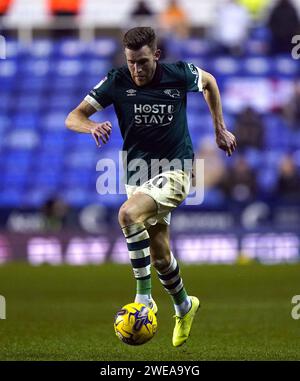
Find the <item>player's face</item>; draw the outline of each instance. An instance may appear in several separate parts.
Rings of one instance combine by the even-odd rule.
[[[137,50],[131,50],[125,47],[125,54],[129,71],[130,71],[133,81],[139,86],[145,85],[151,81],[154,75],[156,67],[157,62],[160,56],[160,50],[153,51],[149,46],[145,45],[141,49]]]

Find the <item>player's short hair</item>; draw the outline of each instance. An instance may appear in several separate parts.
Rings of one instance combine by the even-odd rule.
[[[123,41],[124,48],[127,48],[131,50],[138,50],[144,46],[146,45],[149,46],[154,52],[157,48],[157,42],[156,35],[154,31],[151,27],[136,27],[127,31],[124,36]]]

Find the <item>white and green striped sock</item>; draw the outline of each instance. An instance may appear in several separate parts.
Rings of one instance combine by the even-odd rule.
[[[190,310],[191,306],[191,301],[184,287],[182,279],[180,275],[180,272],[178,264],[175,258],[171,252],[171,261],[169,267],[163,272],[158,272],[158,274],[160,281],[167,292],[171,297],[173,301],[176,316],[182,317]]]
[[[149,247],[150,243],[149,235],[144,224],[142,223],[136,223],[122,228],[122,230],[127,242],[127,245],[135,279],[136,279],[136,293],[135,302],[144,304],[149,305],[149,303],[152,299],[151,294],[151,268],[150,251]]]

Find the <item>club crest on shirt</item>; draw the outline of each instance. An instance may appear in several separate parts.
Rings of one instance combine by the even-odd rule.
[[[165,92],[164,93],[167,95],[168,95],[173,98],[180,98],[180,91],[177,89],[167,89],[163,91]]]

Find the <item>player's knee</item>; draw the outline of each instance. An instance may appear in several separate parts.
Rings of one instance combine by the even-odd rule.
[[[135,210],[135,209],[130,206],[126,205],[126,203],[122,205],[119,211],[118,219],[121,227],[127,226],[135,223],[138,222],[138,216]]]

